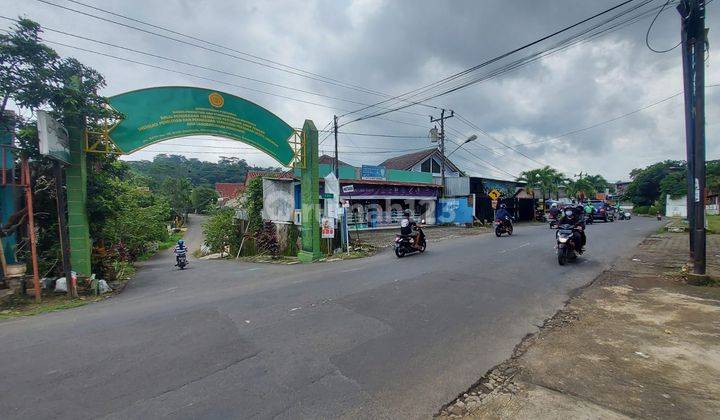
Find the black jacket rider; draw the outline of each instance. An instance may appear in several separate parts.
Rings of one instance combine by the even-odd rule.
[[[583,248],[586,243],[585,226],[584,219],[582,216],[583,213],[578,211],[576,208],[572,208],[572,216],[568,216],[565,212],[571,208],[567,208],[562,212],[562,217],[559,222],[560,225],[570,225],[574,227],[580,227],[581,229],[573,231],[573,237],[575,241],[580,243],[580,247],[578,250],[579,254],[583,252]]]

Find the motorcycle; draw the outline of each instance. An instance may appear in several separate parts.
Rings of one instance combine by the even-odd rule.
[[[593,224],[594,218],[592,213],[585,213],[585,223],[588,224]]]
[[[549,225],[550,229],[557,229],[559,225],[559,222],[557,218],[550,218],[549,221],[550,219]]]
[[[185,254],[179,254],[177,258],[177,264],[176,264],[179,268],[180,270],[184,270],[187,265],[188,264],[187,259]]]
[[[574,231],[577,229],[582,229],[580,226],[576,227],[568,224],[564,224],[559,227],[556,233],[557,249],[557,256],[559,265],[564,265],[569,261],[574,260],[578,257],[577,250],[578,244],[575,244],[574,235]]]
[[[504,233],[507,233],[510,237],[513,233],[513,227],[512,222],[510,218],[506,218],[502,220],[496,220],[496,224],[495,231],[496,236],[499,237]]]
[[[425,235],[421,227],[416,225],[413,229],[417,232],[417,236],[396,234],[394,250],[395,253],[398,258],[402,258],[406,255],[418,252],[422,253],[425,252],[427,244]],[[415,244],[415,240],[417,240],[417,244]]]
[[[619,216],[619,220],[630,220],[631,218],[631,213],[626,211],[621,211]]]

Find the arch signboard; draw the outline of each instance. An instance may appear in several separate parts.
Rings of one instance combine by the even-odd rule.
[[[124,117],[109,132],[109,138],[123,154],[128,154],[158,142],[174,138],[201,135],[210,135],[240,141],[256,147],[274,158],[283,165],[288,166],[293,160],[295,153],[289,141],[295,132],[293,128],[271,112],[250,101],[222,92],[202,88],[175,86],[169,86],[137,90],[110,97],[109,104]]]
[[[201,135],[209,135],[243,142],[263,151],[285,166],[300,163],[302,200],[302,248],[298,255],[301,261],[313,261],[320,257],[318,218],[319,183],[318,178],[318,132],[312,121],[306,120],[299,141],[293,128],[271,112],[249,101],[227,93],[202,88],[175,86],[166,86],[131,91],[108,98],[110,106],[121,114],[121,119],[107,131],[107,137],[122,154],[129,154],[148,146],[168,139]],[[83,146],[81,123],[77,122],[67,128],[70,132],[70,164],[67,168],[67,179],[69,226],[72,266],[78,273],[90,276],[91,244],[86,208],[87,188],[86,150],[95,151],[89,145]]]

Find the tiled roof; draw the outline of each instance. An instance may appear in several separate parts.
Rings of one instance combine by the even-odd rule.
[[[235,198],[245,190],[245,185],[240,183],[215,183],[215,190],[219,193],[220,198],[227,199]]]
[[[389,169],[408,170],[417,164],[423,161],[431,155],[438,154],[437,159],[440,160],[439,150],[436,148],[431,148],[411,153],[387,159],[387,160],[379,165]],[[459,171],[458,167],[448,159],[446,157],[446,165],[452,170]]]
[[[245,181],[245,186],[253,179],[259,177],[264,177],[280,179],[290,179],[294,178],[294,174],[292,170],[288,171],[284,171],[280,172],[276,171],[251,171],[247,173]]]
[[[407,154],[387,159],[379,165],[389,169],[405,170],[409,169],[419,162],[431,155],[438,149],[436,148],[433,148]]]
[[[333,165],[335,160],[335,158],[331,156],[327,155],[323,155],[319,157],[319,164],[324,164]],[[341,160],[338,160],[340,166],[353,166],[351,165],[346,163]]]

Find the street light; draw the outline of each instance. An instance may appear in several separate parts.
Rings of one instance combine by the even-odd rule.
[[[477,139],[477,135],[472,135],[463,142],[455,149],[449,154],[445,157],[447,158],[451,155],[456,151],[466,144],[473,141]]]

